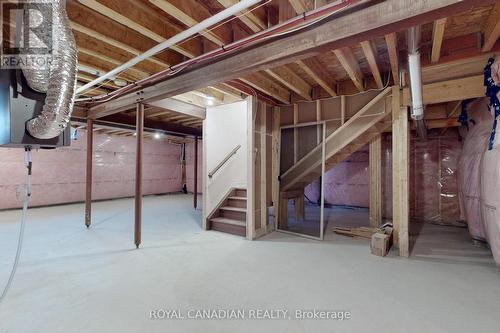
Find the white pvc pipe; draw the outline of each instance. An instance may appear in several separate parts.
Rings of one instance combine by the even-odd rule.
[[[113,77],[125,70],[148,58],[149,58],[162,51],[173,46],[182,41],[234,15],[262,1],[263,0],[243,0],[230,7],[229,7],[213,16],[210,17],[197,24],[159,44],[140,55],[117,67],[107,73],[84,85],[76,90],[76,93],[79,94],[111,77]]]

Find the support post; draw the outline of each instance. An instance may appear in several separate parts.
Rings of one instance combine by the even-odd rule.
[[[381,204],[382,200],[382,194],[381,179],[382,175],[381,170],[381,135],[378,135],[370,142],[369,147],[369,167],[370,195],[369,200],[370,222],[370,227],[380,227],[382,220],[382,208]]]
[[[272,134],[272,194],[274,222],[274,228],[277,228],[279,219],[280,219],[279,212],[279,193],[280,193],[278,176],[279,178],[279,155],[280,133],[280,111],[279,107],[273,107]]]
[[[91,224],[91,211],[92,189],[92,184],[93,150],[93,119],[87,118],[87,128],[86,126],[87,133],[87,143],[86,166],[86,186],[85,209],[85,224],[88,229]]]
[[[399,249],[399,255],[405,257],[409,257],[409,232],[408,228],[409,220],[409,143],[408,112],[407,107],[402,105],[400,90],[398,86],[392,87],[392,114],[393,118],[392,139],[392,153],[393,163],[392,167],[393,185],[393,215],[394,237],[394,243]]]
[[[198,138],[196,135],[194,142],[194,171],[193,190],[193,203],[195,210],[197,207],[197,193],[198,195],[197,186],[198,164]]]
[[[134,237],[136,248],[139,248],[141,241],[141,229],[142,207],[142,168],[143,146],[144,118],[144,105],[140,103],[137,103],[136,110],[136,168],[135,191],[135,222]]]

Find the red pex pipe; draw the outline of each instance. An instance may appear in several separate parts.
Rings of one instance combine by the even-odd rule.
[[[77,102],[103,103],[111,100],[138,89],[146,87],[158,82],[162,79],[169,76],[175,75],[175,71],[184,69],[195,64],[217,57],[228,52],[234,51],[250,44],[258,42],[266,38],[272,38],[274,34],[282,32],[289,28],[297,26],[301,23],[307,22],[349,7],[352,5],[364,1],[362,0],[340,0],[314,10],[302,14],[270,28],[245,38],[199,56],[182,62],[150,76],[109,93],[93,97],[77,100]]]

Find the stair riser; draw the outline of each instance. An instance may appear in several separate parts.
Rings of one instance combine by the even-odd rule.
[[[224,210],[221,209],[219,212],[219,216],[222,217],[236,220],[245,221],[246,221],[246,213],[244,212],[239,212]]]
[[[227,205],[231,207],[246,208],[246,200],[240,200],[228,199]]]
[[[246,190],[238,189],[237,188],[234,192],[234,196],[241,197],[246,197],[247,195]]]
[[[210,229],[222,232],[240,236],[245,237],[246,235],[246,227],[233,225],[224,223],[215,222],[211,221],[210,224],[211,224],[211,228]]]

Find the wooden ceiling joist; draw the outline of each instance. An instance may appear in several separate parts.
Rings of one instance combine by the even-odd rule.
[[[182,31],[181,29],[164,21],[153,11],[146,12],[144,5],[139,2],[135,1],[99,0],[77,0],[82,4],[123,25],[138,32],[143,35],[159,43],[160,43]],[[201,53],[200,45],[193,40],[182,43],[182,47],[177,45],[171,47],[171,49],[189,58],[193,58]]]
[[[135,31],[84,5],[75,0],[67,1],[67,11],[71,26],[75,30],[108,44],[124,50],[134,55],[138,55],[155,46],[157,42]],[[178,53],[171,50],[167,50],[145,61],[150,61],[155,62],[159,65],[167,67],[180,62],[183,60],[183,56]]]
[[[432,63],[436,63],[439,61],[441,53],[441,48],[444,36],[445,28],[447,20],[447,18],[444,18],[434,21],[433,30],[432,42],[431,61]]]
[[[418,22],[422,23],[435,21],[446,15],[453,15],[468,9],[473,5],[487,5],[494,2],[490,0],[471,0],[466,3],[459,0],[436,0],[432,1],[420,0],[388,0],[381,2],[373,2],[357,10],[353,10],[332,19],[319,22],[307,29],[240,51],[208,64],[199,64],[195,70],[183,72],[151,87],[140,90],[140,98],[147,102],[173,96],[211,85],[228,82],[243,76],[247,84],[284,103],[290,103],[290,92],[260,72],[269,68],[274,68],[315,56],[332,49],[339,49],[386,35],[392,72],[395,82],[399,81],[399,65],[397,59],[397,41],[395,31],[401,31],[415,25]],[[111,102],[123,105],[126,101],[131,102],[135,99],[125,96]],[[97,107],[90,110],[90,116],[97,112]],[[357,74],[358,90],[362,81]],[[265,80],[251,80],[257,76]],[[329,76],[332,69],[326,68]]]
[[[342,47],[344,48],[333,50],[338,59],[358,90],[360,91],[364,91],[364,83],[363,74],[357,61],[354,55],[349,47]]]
[[[500,36],[500,1],[497,1],[486,22],[482,31],[484,35],[484,41],[482,49],[483,52],[487,52],[491,50]]]
[[[385,35],[385,40],[387,45],[387,49],[388,51],[392,75],[394,84],[399,84],[399,59],[397,47],[397,38],[396,33],[393,32]]]
[[[249,28],[254,32],[258,32],[262,30],[267,28],[267,23],[251,11],[247,10],[246,10],[241,13],[244,15],[239,16],[239,19]],[[239,2],[239,0],[217,0],[220,4],[227,8]]]
[[[112,46],[123,50],[135,56],[142,54],[143,52],[129,45],[116,40],[96,31],[74,22],[70,22],[70,25],[73,30],[79,32],[95,39],[95,40],[99,40],[108,44]],[[165,67],[165,68],[169,66],[169,64],[154,57],[147,60],[161,66]]]
[[[384,86],[377,61],[377,57],[376,50],[372,45],[373,44],[369,41],[362,41],[361,44],[364,53],[370,68],[375,81],[378,88],[383,88]]]
[[[268,74],[283,85],[296,93],[307,100],[312,100],[311,93],[312,87],[299,76],[288,67],[286,66],[276,67],[276,68],[264,70]]]
[[[198,3],[194,0],[149,0],[149,2],[153,4],[171,16],[177,19],[188,27],[191,27],[211,16],[211,13],[203,6]],[[225,45],[231,43],[231,31],[228,25],[221,25],[212,31],[206,31],[200,34],[219,46]]]
[[[304,72],[308,75],[332,97],[337,96],[337,94],[334,89],[335,81],[329,77],[325,74],[324,67],[316,58],[310,58],[306,59],[300,60],[296,62]]]
[[[239,79],[242,80],[241,81],[260,91],[277,100],[281,102],[286,104],[290,103],[290,95],[289,91],[277,84],[266,78],[263,74],[259,73],[253,73]]]

